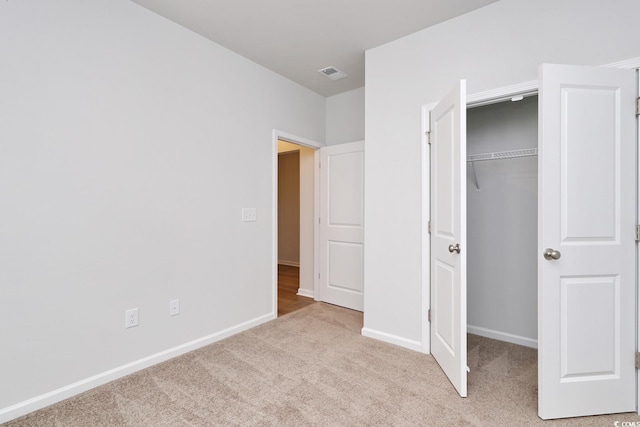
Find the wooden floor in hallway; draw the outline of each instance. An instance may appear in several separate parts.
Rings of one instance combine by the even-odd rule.
[[[281,316],[315,303],[314,299],[297,295],[299,284],[299,267],[295,267],[283,265],[278,265],[278,316]]]

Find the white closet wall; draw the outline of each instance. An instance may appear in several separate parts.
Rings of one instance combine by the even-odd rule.
[[[537,156],[502,160],[475,161],[475,174],[479,190],[476,186],[472,164],[467,162],[468,244],[468,332],[533,346],[537,339]],[[467,115],[467,155],[532,148],[537,148],[537,97],[532,97],[516,102],[507,102],[469,109]]]

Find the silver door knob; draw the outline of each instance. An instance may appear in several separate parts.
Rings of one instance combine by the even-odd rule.
[[[454,245],[449,245],[448,249],[450,253],[451,253],[455,252],[459,254],[460,252],[460,245],[458,244]]]
[[[543,255],[546,260],[556,260],[560,259],[561,255],[562,254],[558,251],[550,248],[547,248],[544,253]]]

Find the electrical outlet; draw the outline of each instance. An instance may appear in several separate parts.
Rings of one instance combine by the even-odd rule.
[[[174,300],[171,300],[169,304],[169,315],[172,316],[178,315],[180,312],[180,304],[178,299]]]
[[[125,328],[129,328],[133,327],[138,326],[139,322],[138,315],[138,308],[133,308],[135,309],[130,309],[126,311],[125,322]]]
[[[245,222],[253,222],[257,221],[257,215],[256,208],[242,208],[242,221]]]

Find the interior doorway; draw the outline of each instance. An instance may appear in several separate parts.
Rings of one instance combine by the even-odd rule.
[[[278,316],[278,265],[292,264],[279,254],[278,194],[279,180],[278,161],[279,151],[299,151],[300,178],[299,221],[299,286],[294,298],[304,297],[362,311],[363,307],[363,273],[364,195],[364,140],[327,147],[315,142],[273,130],[273,156],[272,267],[272,295],[273,319]],[[279,227],[287,227],[284,223]]]
[[[277,145],[277,248],[276,268],[277,272],[277,316],[284,315],[314,303],[314,272],[315,258],[314,237],[315,181],[314,177],[315,161],[315,149],[278,138]]]
[[[538,184],[538,96],[520,97],[502,102],[467,108],[467,187],[467,257],[467,329],[469,333],[529,347],[537,348],[537,286]]]

